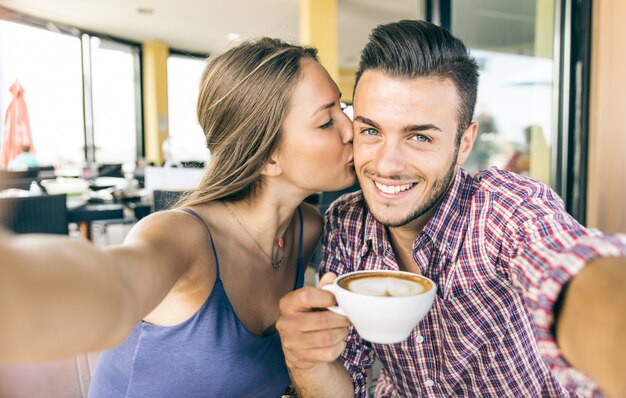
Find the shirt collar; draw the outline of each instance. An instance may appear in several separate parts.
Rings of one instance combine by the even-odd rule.
[[[367,243],[370,242],[370,247],[380,255],[382,255],[386,249],[390,244],[387,238],[387,233],[383,225],[376,220],[368,208],[366,213],[364,234],[365,236],[365,244],[362,249],[361,253],[362,257],[368,249]],[[365,205],[367,206],[365,199],[364,201]]]
[[[465,170],[459,169],[455,176],[451,185],[434,215],[425,226],[422,232],[427,235],[435,246],[444,251],[449,259],[455,260],[463,241],[466,229],[468,211],[471,204],[470,198],[472,193],[473,179]],[[371,248],[381,255],[391,246],[385,227],[376,220],[368,209],[366,214],[364,235],[365,243],[370,242]],[[367,244],[363,248],[361,255],[368,249]]]
[[[471,197],[473,189],[473,178],[464,170],[459,168],[454,179],[443,200],[433,216],[425,226],[423,232],[430,237],[437,247],[445,251],[449,259],[454,261],[464,239],[468,220],[469,207],[471,206]]]

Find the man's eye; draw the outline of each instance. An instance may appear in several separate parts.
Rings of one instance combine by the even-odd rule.
[[[414,136],[413,139],[419,142],[430,142],[431,140],[427,137],[423,135],[419,134],[418,134]]]
[[[377,135],[378,133],[379,132],[375,129],[371,128],[366,128],[368,129],[363,129],[361,132],[362,134],[370,136]]]

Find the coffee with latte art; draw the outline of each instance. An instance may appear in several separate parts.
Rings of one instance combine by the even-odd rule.
[[[406,340],[411,334],[417,324],[425,317],[432,306],[436,295],[437,287],[435,282],[422,275],[396,270],[366,270],[344,273],[331,283],[320,287],[334,294],[338,306],[326,307],[331,311],[349,318],[358,334],[365,340],[378,344],[393,344]]]
[[[360,273],[343,278],[338,282],[341,287],[355,293],[373,296],[398,297],[417,295],[426,292],[432,288],[431,283],[417,275],[408,275],[404,273],[380,275],[380,273]]]

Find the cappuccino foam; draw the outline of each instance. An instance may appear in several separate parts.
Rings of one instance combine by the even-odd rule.
[[[416,295],[428,290],[424,284],[412,279],[387,276],[366,276],[362,277],[347,278],[346,283],[341,285],[345,288],[353,292],[361,294],[376,296],[398,297]]]

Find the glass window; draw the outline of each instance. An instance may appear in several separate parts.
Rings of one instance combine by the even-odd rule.
[[[2,113],[0,117],[4,122],[5,112],[12,98],[9,88],[17,79],[24,88],[24,98],[28,108],[34,148],[37,159],[40,164],[49,164],[62,167],[82,165],[84,158],[84,130],[81,55],[81,44],[79,38],[69,35],[29,26],[0,20],[0,107]]]
[[[209,155],[204,135],[197,118],[196,109],[200,80],[205,64],[205,60],[183,56],[173,55],[168,58],[167,66],[168,90],[169,136],[167,144],[173,159],[168,159],[176,162],[187,161],[194,161],[207,162]]]
[[[474,148],[465,166],[469,171],[476,171],[495,166],[511,170],[550,183],[553,128],[556,112],[553,104],[554,76],[553,46],[554,34],[554,1],[478,0],[452,1],[451,31],[464,41],[478,61],[480,68],[480,81],[476,112],[479,129]]]
[[[90,37],[91,61],[91,85],[93,113],[93,126],[95,150],[95,160],[99,163],[134,163],[137,156],[137,138],[141,133],[141,124],[137,122],[141,111],[137,109],[139,85],[137,72],[139,60],[138,50],[136,46],[128,45],[97,37]]]

